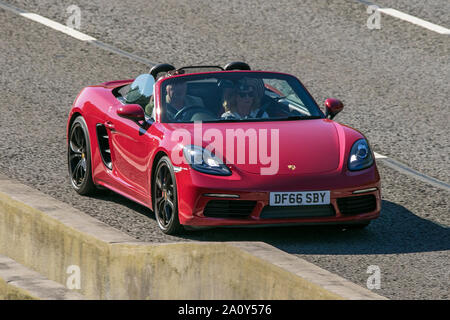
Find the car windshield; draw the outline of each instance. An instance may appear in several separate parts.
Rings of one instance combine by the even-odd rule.
[[[313,119],[323,118],[324,115],[313,99],[295,77],[283,74],[259,72],[219,72],[201,74],[185,75],[164,80],[161,87],[161,122],[192,122],[196,121],[211,122],[268,121]]]

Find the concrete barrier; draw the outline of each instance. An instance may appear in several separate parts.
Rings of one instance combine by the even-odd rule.
[[[41,275],[24,267],[13,260],[0,254],[0,300],[36,300],[40,299],[51,300],[80,300],[84,299],[83,296],[75,292],[69,290],[62,285],[47,279]]]
[[[89,299],[384,299],[383,297],[303,260],[261,242],[186,242],[161,244],[140,242],[69,206],[28,187],[0,176],[0,253],[60,284],[65,284],[70,274],[67,273],[70,266],[78,266],[80,271],[81,294]]]

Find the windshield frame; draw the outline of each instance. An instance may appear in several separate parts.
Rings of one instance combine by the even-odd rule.
[[[322,119],[326,117],[314,98],[299,79],[291,74],[271,71],[249,70],[231,70],[229,71],[212,71],[174,75],[162,78],[157,81],[155,85],[155,90],[154,94],[155,98],[156,121],[162,123],[195,123],[192,121],[187,121],[165,122],[161,121],[161,117],[162,99],[164,99],[163,90],[166,81],[172,80],[176,78],[193,78],[204,75],[213,77],[216,74],[220,76],[220,74],[231,73],[235,74],[240,73],[252,75],[257,74],[265,74],[269,75],[268,78],[278,78],[275,76],[288,77],[299,84],[300,88],[304,94],[310,101],[312,108],[315,108],[319,115],[318,116],[314,116],[299,118],[301,117],[285,118],[242,119],[236,120],[226,119],[220,120],[221,119],[204,121],[206,123],[233,123],[240,122],[244,123],[249,122],[299,121],[318,119]]]

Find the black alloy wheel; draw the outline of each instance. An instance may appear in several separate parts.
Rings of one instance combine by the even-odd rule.
[[[87,195],[93,193],[96,189],[92,179],[91,166],[91,157],[90,142],[86,123],[81,116],[75,119],[70,128],[68,146],[68,169],[72,187],[81,195]]]
[[[174,234],[181,233],[184,229],[180,224],[178,215],[177,192],[177,187],[173,167],[168,157],[164,156],[159,161],[155,171],[153,187],[153,207],[156,219],[161,230],[167,234]]]

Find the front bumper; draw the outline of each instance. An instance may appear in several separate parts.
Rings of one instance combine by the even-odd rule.
[[[324,224],[357,223],[375,219],[379,216],[381,209],[381,190],[380,178],[375,165],[359,172],[335,173],[324,174],[319,176],[262,176],[233,170],[233,175],[228,177],[218,177],[197,172],[189,168],[185,168],[176,174],[178,193],[179,219],[181,224],[188,226],[208,227],[215,226],[246,226],[271,225]],[[330,190],[330,204],[328,208],[285,207],[278,208],[269,206],[270,192],[291,191],[319,191],[321,190]],[[210,201],[240,201],[247,204],[254,203],[246,215],[237,216],[232,212],[224,217],[213,217],[205,213],[205,209]],[[372,205],[366,207],[360,212],[356,210],[346,210],[342,199],[354,200],[354,197],[371,197]],[[354,194],[354,191],[376,188],[377,190]],[[295,214],[295,208],[307,209],[306,212]],[[232,195],[234,198],[225,198],[220,195]],[[279,211],[280,216],[276,217]]]

